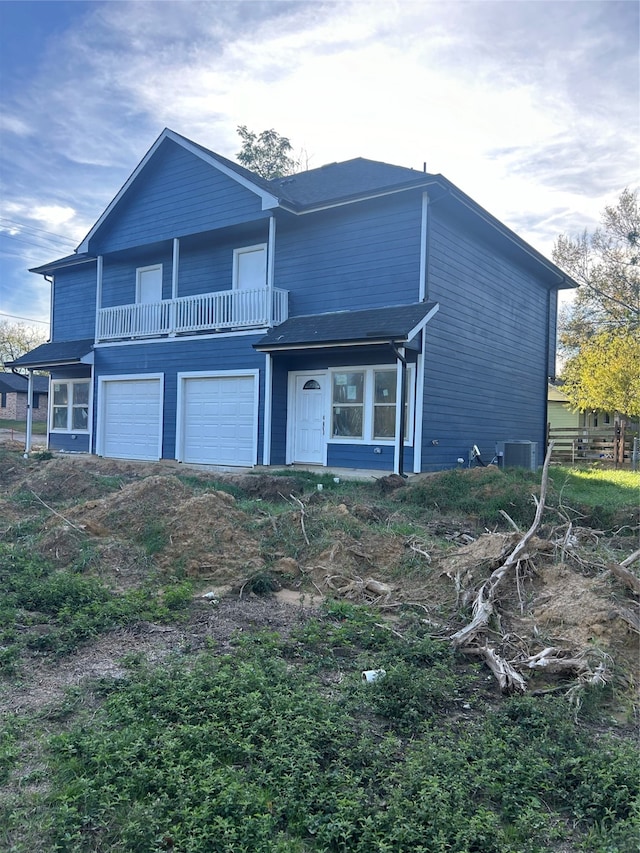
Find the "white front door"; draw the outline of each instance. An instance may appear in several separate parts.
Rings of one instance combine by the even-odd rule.
[[[294,414],[293,435],[293,463],[325,464],[325,424],[326,402],[326,386],[328,379],[325,373],[299,375],[295,377],[295,397],[293,409]]]

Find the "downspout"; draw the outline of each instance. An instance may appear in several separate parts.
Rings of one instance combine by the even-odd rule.
[[[28,373],[27,408],[26,435],[24,458],[27,459],[31,450],[32,436],[32,422],[33,400],[33,369],[29,368]]]
[[[401,352],[395,341],[390,341],[390,345],[397,359],[400,372],[400,390],[399,411],[399,417],[397,420],[398,427],[397,431],[398,437],[398,442],[396,446],[396,451],[397,462],[394,466],[397,470],[393,471],[403,477],[407,477],[404,471],[404,448],[406,428],[405,415],[406,382],[407,366],[407,362],[403,352]]]

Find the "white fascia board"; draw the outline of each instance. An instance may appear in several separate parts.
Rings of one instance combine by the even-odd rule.
[[[419,333],[439,310],[439,303],[435,303],[432,309],[428,313],[413,329],[409,331],[406,337],[406,341],[409,342]]]
[[[165,128],[108,206],[76,250],[77,253],[87,252],[89,241],[105,221],[132,185],[163,142],[168,139],[179,145],[243,186],[261,198],[263,211],[278,206],[279,202],[277,197],[258,187],[250,181],[218,161],[215,157],[210,156],[197,146],[170,130]]]

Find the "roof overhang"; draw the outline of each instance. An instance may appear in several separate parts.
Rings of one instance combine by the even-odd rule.
[[[61,342],[52,342],[43,344],[12,362],[7,363],[7,367],[48,370],[75,365],[92,365],[94,360],[93,346],[94,342],[92,339]]]
[[[398,347],[411,344],[439,309],[438,303],[421,302],[403,306],[394,306],[356,311],[344,311],[291,318],[273,329],[253,346],[257,351],[266,352],[298,351],[329,348],[368,347],[379,345],[394,345]]]
[[[59,269],[66,269],[70,267],[90,263],[96,263],[96,257],[87,253],[71,255],[41,266],[29,269],[30,272],[41,274],[55,273]]]

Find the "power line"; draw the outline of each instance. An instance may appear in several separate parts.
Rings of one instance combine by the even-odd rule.
[[[7,223],[8,226],[17,228],[21,231],[28,231],[48,235],[62,241],[67,242],[74,246],[78,243],[72,238],[49,231],[44,229],[40,229],[33,226],[26,225],[19,222],[2,217],[0,217],[0,223]]]
[[[9,318],[21,320],[29,322],[39,323],[49,325],[49,321],[44,321],[33,318],[28,318],[16,315],[9,314],[4,312],[0,312],[0,316],[8,317]]]

